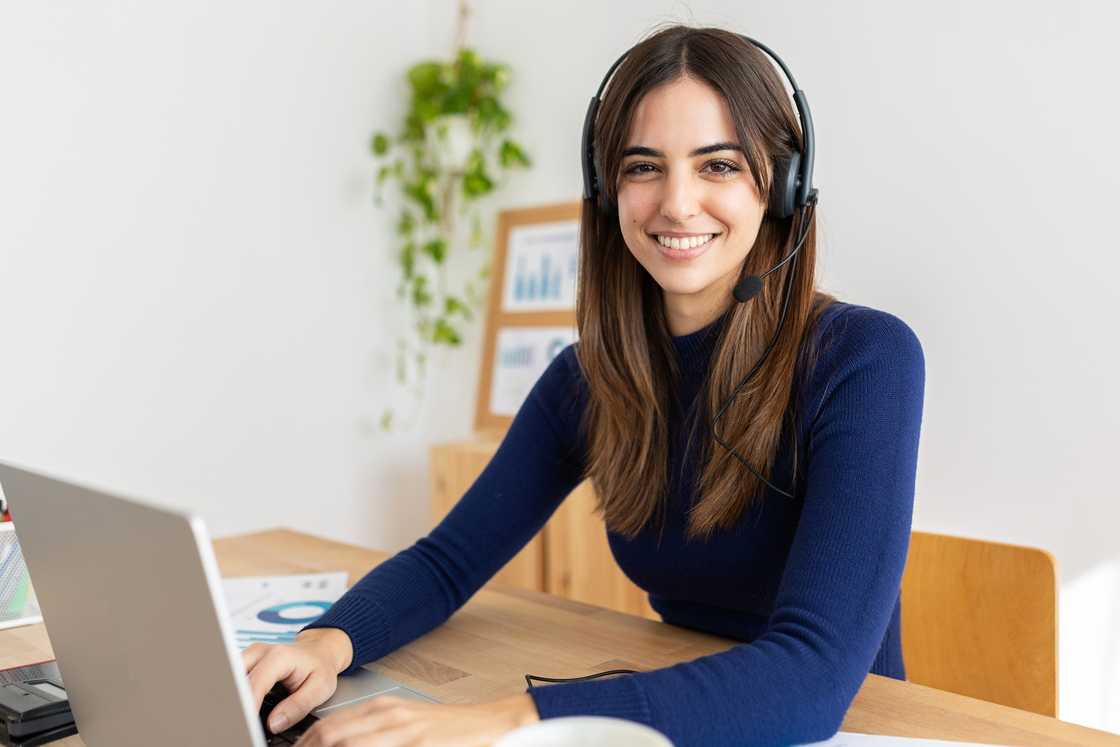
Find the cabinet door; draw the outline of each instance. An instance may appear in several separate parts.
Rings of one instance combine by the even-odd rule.
[[[434,445],[429,450],[432,494],[431,507],[431,518],[433,526],[443,519],[455,504],[471,486],[489,462],[498,447],[498,441],[468,441]],[[495,575],[494,580],[529,590],[544,591],[544,547],[541,534],[538,534],[512,559]]]
[[[659,621],[661,617],[649,606],[647,594],[629,580],[617,565],[610,550],[603,520],[595,511],[596,496],[590,481],[583,481],[567,498],[546,526],[546,590],[559,596]]]

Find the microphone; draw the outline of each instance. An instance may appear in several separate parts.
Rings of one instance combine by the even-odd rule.
[[[748,301],[756,295],[762,290],[763,284],[762,278],[758,276],[747,276],[738,282],[733,290],[733,296],[737,302],[744,303]]]
[[[799,231],[799,237],[793,250],[776,265],[760,275],[756,276],[752,275],[743,278],[733,287],[733,298],[740,303],[745,303],[760,293],[763,287],[763,280],[772,273],[779,269],[795,257],[803,245],[808,233],[808,221],[811,216],[810,212],[802,210],[803,229]],[[807,207],[816,203],[816,189],[810,193],[810,200]]]

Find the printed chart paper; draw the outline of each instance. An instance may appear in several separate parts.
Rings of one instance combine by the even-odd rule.
[[[502,309],[507,312],[562,311],[575,309],[578,267],[579,221],[568,221],[517,226],[510,229],[505,267]]]
[[[256,642],[273,643],[289,643],[294,641],[297,632],[323,614],[346,590],[347,572],[332,572],[268,577],[250,577],[223,579],[223,587],[238,647],[243,649]]]
[[[538,379],[556,355],[577,339],[577,329],[566,327],[506,327],[498,330],[490,398],[490,409],[492,413],[504,416],[514,416]]]

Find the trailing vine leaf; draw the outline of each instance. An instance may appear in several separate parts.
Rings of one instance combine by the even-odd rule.
[[[410,241],[403,246],[400,252],[399,259],[402,270],[403,278],[407,281],[411,281],[415,273],[415,245]]]
[[[521,148],[515,143],[507,139],[503,141],[500,147],[500,153],[499,158],[501,165],[505,168],[510,168],[518,165],[527,167],[531,165],[530,160]]]
[[[435,263],[442,264],[446,256],[447,246],[447,242],[442,238],[437,238],[425,243],[422,248],[423,253],[431,258]]]
[[[449,317],[457,313],[463,316],[465,319],[470,320],[473,318],[473,313],[469,307],[463,301],[456,297],[448,295],[445,299],[445,306],[444,313]]]
[[[427,287],[428,279],[425,275],[418,275],[413,278],[412,289],[412,302],[417,307],[424,307],[430,305],[432,301],[432,296]]]
[[[388,152],[390,142],[388,136],[380,132],[376,132],[371,140],[371,150],[375,156],[381,156]]]
[[[415,227],[415,219],[411,211],[403,208],[397,226],[397,231],[400,236],[409,235]]]
[[[442,317],[436,319],[435,326],[433,333],[433,342],[442,342],[451,345],[456,346],[461,343],[461,338],[458,332]]]
[[[474,309],[483,309],[490,262],[484,255],[477,276],[463,281],[461,291],[446,277],[449,255],[459,243],[473,250],[486,243],[478,201],[496,190],[501,182],[496,173],[531,167],[531,161],[523,147],[505,134],[514,118],[500,98],[513,76],[508,64],[483,60],[475,50],[463,47],[449,60],[421,60],[405,71],[410,102],[397,135],[374,131],[368,146],[377,162],[374,203],[384,206],[383,184],[394,180],[399,186],[401,204],[396,222],[397,243],[396,256],[401,275],[396,294],[412,308],[413,342],[398,341],[397,381],[412,384],[411,391],[421,397],[429,347],[461,345],[463,325],[474,322]],[[459,238],[458,216],[468,218],[466,242]],[[389,409],[380,421],[386,430],[397,422]]]

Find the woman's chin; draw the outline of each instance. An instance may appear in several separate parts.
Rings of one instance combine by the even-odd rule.
[[[709,289],[714,282],[712,278],[702,277],[697,274],[676,271],[678,272],[667,273],[661,277],[654,276],[655,280],[666,294],[687,296],[700,294]]]

